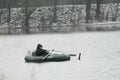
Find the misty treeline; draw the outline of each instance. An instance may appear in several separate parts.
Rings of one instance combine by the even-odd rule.
[[[52,26],[63,25],[71,25],[85,23],[99,22],[110,21],[119,21],[120,19],[120,7],[119,0],[0,0],[0,25],[5,25],[9,26],[9,35],[11,32],[11,27],[18,26],[22,28],[23,33],[29,34],[30,32],[30,28],[32,27],[36,27],[39,29],[37,30],[42,29],[43,32],[45,29],[46,28],[51,28]]]

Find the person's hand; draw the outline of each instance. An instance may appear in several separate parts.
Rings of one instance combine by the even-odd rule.
[[[54,49],[50,50],[53,51],[54,51]]]

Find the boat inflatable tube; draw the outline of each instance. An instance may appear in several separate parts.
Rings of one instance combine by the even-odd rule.
[[[25,56],[25,61],[28,62],[43,62],[56,61],[66,61],[70,60],[70,55],[64,54],[52,54],[45,57],[46,56],[35,56],[29,55]]]

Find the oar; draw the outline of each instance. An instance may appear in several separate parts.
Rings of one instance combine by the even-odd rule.
[[[48,54],[43,57],[42,60],[44,60],[50,55],[52,54],[49,52],[48,53]],[[53,51],[54,51],[54,49],[50,50]]]
[[[54,51],[64,53],[68,53],[70,52],[60,51],[52,49],[52,51]],[[76,56],[76,54],[70,54],[72,53],[68,54],[68,55],[72,56]]]
[[[71,56],[76,56],[76,54],[68,54]]]
[[[48,55],[46,55],[42,58],[43,62],[50,54],[46,54]]]

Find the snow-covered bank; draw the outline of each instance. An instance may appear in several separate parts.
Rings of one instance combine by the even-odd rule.
[[[31,34],[40,33],[64,33],[75,32],[79,32],[83,31],[81,32],[85,31],[83,32],[90,31],[113,31],[120,30],[120,22],[104,22],[102,23],[91,23],[87,24],[85,23],[70,25],[65,25],[67,24],[63,25],[49,26],[42,26],[45,28],[31,27],[30,28],[30,32]],[[6,25],[7,26],[0,26],[0,34],[9,34],[9,32],[12,34],[23,34],[23,32],[22,28],[18,26],[19,27],[10,27]]]
[[[102,4],[101,7],[101,23],[98,23],[95,19],[96,5],[92,3],[91,10],[90,16],[91,16],[90,22],[92,23],[86,24],[85,25],[85,21],[86,11],[85,10],[86,6],[84,5],[63,5],[57,6],[57,25],[52,25],[53,13],[53,6],[38,7],[33,10],[35,10],[30,17],[29,24],[31,34],[32,33],[37,33],[46,32],[44,33],[53,32],[64,32],[81,31],[104,31],[115,30],[119,30],[120,16],[120,7],[113,3],[114,4],[110,3],[112,4]],[[9,30],[11,30],[11,33],[16,34],[23,33],[22,30],[22,26],[24,26],[24,22],[25,14],[24,15],[25,9],[23,8],[13,8],[11,12],[11,17],[10,28],[2,28],[1,26],[3,26],[5,25],[7,21],[7,17],[8,13],[7,9],[3,9],[2,11],[1,18],[1,23],[0,30],[0,34],[6,34],[10,32]],[[112,20],[116,15],[116,22]],[[30,7],[28,11],[31,11],[33,8]],[[116,13],[116,9],[118,9],[117,11]],[[18,26],[20,27],[17,27]]]

